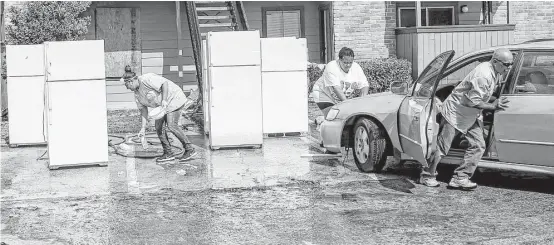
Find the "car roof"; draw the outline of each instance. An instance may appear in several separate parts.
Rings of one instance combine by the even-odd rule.
[[[475,51],[465,54],[450,62],[450,64],[456,63],[457,61],[462,60],[468,57],[480,54],[491,53],[495,50],[499,48],[506,48],[510,50],[520,50],[524,49],[529,50],[538,49],[536,50],[547,49],[554,49],[554,39],[537,39],[535,40],[531,40],[517,44],[510,44],[491,47]]]

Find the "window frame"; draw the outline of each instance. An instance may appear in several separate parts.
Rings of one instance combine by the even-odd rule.
[[[452,51],[455,55],[455,51],[451,50],[442,53],[436,56],[426,67],[422,72],[418,78],[414,81],[411,93],[410,92],[410,97],[422,98],[426,96],[422,96],[416,95],[416,89],[419,95],[419,91],[423,88],[416,86],[419,84],[423,84],[423,81],[428,81],[431,79],[437,79],[436,76],[439,75],[443,76],[444,74],[448,69],[451,64],[452,60],[449,56],[446,58],[448,63],[445,67],[443,63],[443,67],[439,70],[437,70],[437,74],[433,76],[425,77],[423,77],[434,73],[427,74],[431,68],[431,63],[432,63],[441,55],[447,52]],[[437,88],[438,90],[438,86],[440,83],[440,78],[439,81],[435,80],[435,84],[432,85],[433,89],[432,93],[436,93]]]
[[[305,17],[304,6],[284,6],[282,7],[262,7],[262,38],[267,38],[267,12],[276,11],[300,11],[300,37],[297,38],[305,38]]]
[[[546,94],[526,93],[516,93],[516,89],[518,80],[521,70],[523,66],[524,59],[526,54],[531,55],[545,53],[549,53],[554,54],[554,49],[525,49],[520,51],[520,54],[517,61],[511,69],[515,69],[511,78],[509,82],[509,87],[505,94],[512,96],[554,96],[554,94]]]
[[[451,63],[451,64],[446,70],[443,75],[443,79],[460,70],[461,69],[474,62],[483,59],[487,59],[486,63],[487,62],[492,58],[493,52],[494,51],[489,51],[487,52],[479,53],[468,57],[456,62],[457,63]],[[449,86],[452,85],[457,86],[458,84],[459,83],[453,84],[455,83],[446,83],[445,86]]]
[[[520,61],[523,56],[523,50],[519,49],[509,49],[512,53],[514,57],[514,64],[504,79],[504,84],[500,91],[500,94],[505,95],[519,95],[515,94],[509,91],[512,90],[516,87],[512,84],[518,83],[516,77],[514,74],[519,74],[519,70],[516,69]],[[488,57],[492,58],[494,50],[488,50],[488,51],[476,53],[466,57],[459,57],[463,59],[454,60],[450,65],[445,71],[443,75],[443,79],[447,77],[453,73],[475,61],[481,59],[486,58],[490,60]],[[461,81],[457,81],[456,83],[439,84],[439,90],[447,87],[452,86],[456,87]]]
[[[421,7],[422,10],[425,10],[425,17],[426,25],[424,26],[429,26],[429,18],[428,9],[438,9],[445,8],[452,9],[452,25],[458,25],[458,21],[456,17],[456,6],[448,5],[449,6],[444,5],[446,6],[429,6]],[[397,24],[398,22],[398,27],[403,27],[401,24],[401,10],[414,10],[414,14],[416,9],[415,7],[398,7],[397,9],[398,15],[397,13],[398,17]],[[449,25],[444,25],[447,26]]]

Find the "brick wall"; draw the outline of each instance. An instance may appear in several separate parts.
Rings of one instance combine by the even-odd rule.
[[[388,1],[369,1],[365,2],[359,1],[354,2],[346,1],[333,1],[332,5],[334,28],[334,46],[336,59],[341,48],[345,46],[353,49],[355,53],[355,60],[366,60],[371,58],[384,57],[396,57],[395,35],[396,21],[396,3]]]
[[[514,35],[514,40],[516,43],[528,40],[542,38],[554,38],[554,1],[510,1],[509,5],[510,17],[510,24],[516,24]]]

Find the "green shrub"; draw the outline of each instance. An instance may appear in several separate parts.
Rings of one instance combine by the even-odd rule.
[[[312,91],[315,83],[323,73],[323,69],[319,69],[321,68],[317,67],[317,64],[310,64],[309,66],[308,64],[307,72],[308,78],[307,76],[308,88],[308,93],[309,95]]]
[[[376,93],[388,91],[391,83],[395,81],[406,81],[410,84],[412,82],[411,71],[411,63],[405,59],[389,58],[377,58],[369,60],[357,62],[363,69],[369,83],[369,93]],[[312,64],[308,66],[308,83],[309,93],[311,93],[313,86],[322,74],[323,70]]]
[[[92,2],[51,1],[42,1],[44,2],[33,1],[29,2],[25,2],[20,6],[12,6],[7,9],[7,14],[10,20],[8,25],[6,25],[6,41],[10,44],[40,44],[46,41],[58,41],[81,40],[87,33],[91,20],[90,16],[83,15]]]
[[[411,64],[408,60],[403,59],[391,58],[378,58],[365,61],[359,62],[360,66],[362,67],[367,78],[369,83],[369,93],[376,93],[388,91],[391,83],[395,81],[404,81],[411,83],[412,79],[411,74],[412,73]]]

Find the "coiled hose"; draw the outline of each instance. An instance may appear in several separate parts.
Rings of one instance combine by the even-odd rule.
[[[156,148],[149,147],[148,149],[143,149],[141,144],[140,139],[137,135],[124,137],[125,136],[113,135],[108,135],[108,145],[114,148],[116,154],[126,157],[141,158],[154,158],[159,157],[163,155],[163,148],[156,147]],[[145,136],[149,145],[161,145],[156,133],[149,133],[145,135]],[[185,151],[181,148],[176,146],[171,145],[172,140],[173,139],[169,138],[169,142],[172,149],[175,154],[181,154]],[[45,151],[37,160],[44,160],[44,156],[49,152]],[[115,143],[113,142],[114,138],[120,140]]]
[[[160,157],[163,153],[163,148],[159,147],[150,147],[147,149],[143,149],[140,139],[137,135],[127,136],[112,135],[108,135],[109,138],[108,143],[109,146],[114,148],[116,154],[126,157],[141,158],[153,158]],[[161,144],[156,133],[146,133],[145,136],[149,146],[157,145],[161,145]],[[183,149],[179,147],[171,145],[173,139],[169,138],[169,142],[172,149],[174,153],[179,154],[183,154]]]

